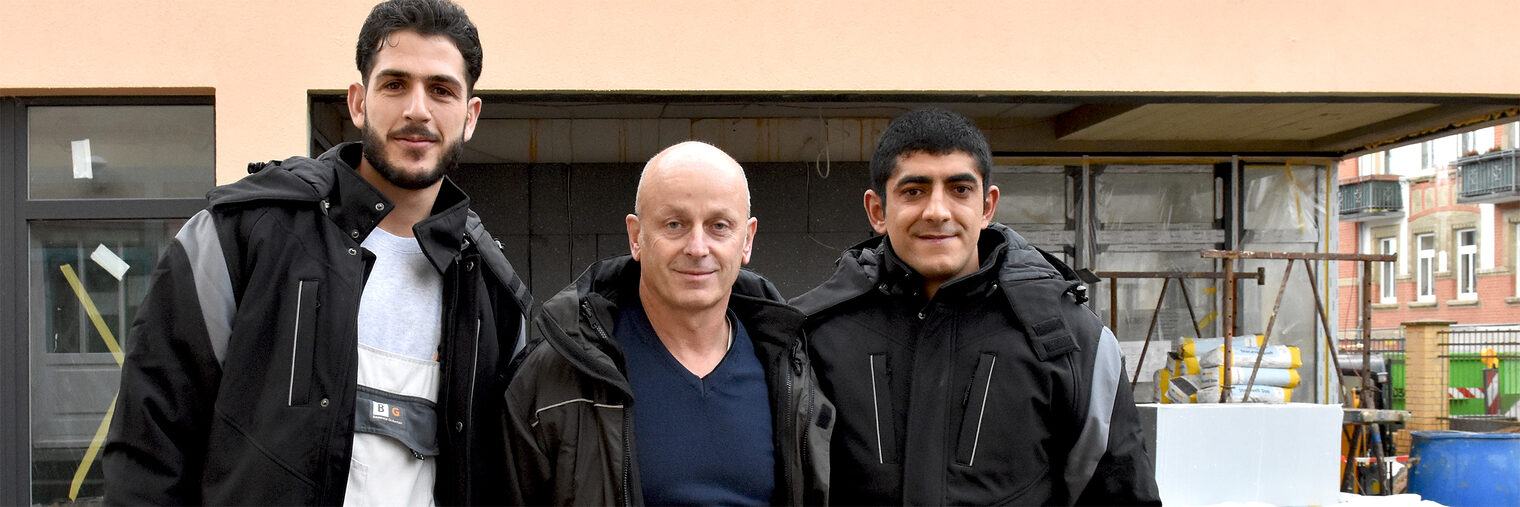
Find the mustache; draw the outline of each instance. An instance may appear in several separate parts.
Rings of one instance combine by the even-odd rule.
[[[435,142],[439,140],[438,135],[422,125],[418,124],[410,124],[389,132],[389,137],[413,137]]]

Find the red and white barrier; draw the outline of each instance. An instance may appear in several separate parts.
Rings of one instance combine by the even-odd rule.
[[[1450,387],[1448,390],[1448,399],[1483,399],[1487,397],[1483,388],[1470,388]]]

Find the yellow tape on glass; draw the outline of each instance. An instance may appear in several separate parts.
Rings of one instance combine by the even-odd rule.
[[[65,264],[59,267],[96,328],[100,333],[107,347],[119,365],[123,363],[123,353],[113,334],[106,325],[102,317],[77,276],[71,265]]]
[[[68,282],[119,366],[124,362],[123,353],[113,334],[108,327],[74,271],[71,265],[65,264],[59,267]],[[73,477],[69,493],[70,500],[76,500],[79,490],[86,475],[98,454],[106,436],[114,411],[116,399],[114,395],[112,401]]]

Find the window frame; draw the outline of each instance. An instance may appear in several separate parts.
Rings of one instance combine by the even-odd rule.
[[[1454,230],[1453,234],[1456,247],[1457,261],[1457,299],[1462,300],[1478,299],[1477,279],[1478,263],[1480,262],[1478,245],[1477,228],[1462,228]]]
[[[208,96],[91,96],[87,97],[39,97],[14,99],[14,132],[10,137],[13,143],[13,170],[8,176],[18,178],[9,194],[18,206],[16,217],[23,222],[33,220],[93,219],[100,218],[131,219],[186,218],[205,207],[207,202],[205,198],[153,198],[47,199],[31,200],[27,183],[27,108],[41,106],[135,106],[180,105],[207,105],[213,107],[213,129],[215,125],[214,97]],[[213,161],[216,152],[213,146]]]
[[[1418,302],[1435,302],[1434,280],[1436,255],[1435,246],[1435,233],[1423,233],[1414,235],[1413,241],[1417,255],[1416,284],[1417,290],[1416,294]],[[1427,249],[1423,243],[1428,239],[1429,246]]]
[[[30,264],[30,222],[46,220],[125,220],[186,219],[207,206],[206,198],[153,198],[31,199],[29,195],[28,138],[28,108],[40,106],[116,106],[203,105],[213,107],[211,128],[215,128],[215,97],[210,95],[167,95],[163,96],[88,96],[0,97],[0,197],[0,209],[8,218],[0,219],[0,240],[9,243],[0,272],[0,287],[15,288],[28,286]],[[0,290],[0,321],[10,322],[10,339],[0,346],[0,381],[8,382],[8,387],[0,389],[0,405],[12,408],[0,412],[0,456],[0,504],[34,504],[32,471],[34,454],[31,429],[32,417],[30,295],[28,290]]]
[[[1384,304],[1397,303],[1397,261],[1390,263],[1379,263],[1379,290],[1380,302]],[[1397,237],[1385,237],[1378,240],[1378,253],[1384,255],[1397,255]]]

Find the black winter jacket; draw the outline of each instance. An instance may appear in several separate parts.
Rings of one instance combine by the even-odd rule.
[[[547,301],[533,318],[532,339],[508,389],[506,398],[514,487],[522,496],[513,500],[513,504],[642,505],[631,411],[639,409],[626,377],[623,352],[613,337],[619,305],[627,298],[638,298],[639,263],[626,255],[594,263],[572,284]],[[826,504],[829,486],[828,450],[833,421],[833,405],[820,394],[801,331],[803,315],[786,305],[772,284],[750,271],[741,271],[728,305],[750,333],[770,390],[777,466],[774,504]]]
[[[350,462],[356,400],[357,314],[359,299],[375,255],[359,246],[393,206],[355,171],[362,147],[351,142],[334,148],[315,160],[303,157],[249,167],[258,172],[209,192],[210,206],[189,220],[157,264],[147,293],[130,329],[118,400],[104,452],[105,500],[112,504],[207,504],[286,505],[343,503]],[[443,504],[502,503],[507,496],[498,477],[505,474],[499,400],[509,374],[505,369],[522,333],[531,296],[469,208],[467,196],[446,179],[432,214],[412,229],[428,258],[443,274],[443,334],[439,352],[443,377],[438,400],[439,441],[435,499]]]
[[[792,302],[808,315],[807,331],[822,389],[838,405],[839,419],[831,450],[835,504],[989,505],[998,504],[1159,504],[1159,497],[1116,340],[1093,314],[1072,296],[1078,284],[1069,268],[1033,248],[1009,228],[996,224],[982,232],[979,248],[983,263],[976,272],[941,285],[931,301],[923,295],[923,278],[897,258],[882,236],[845,251],[832,278]]]

